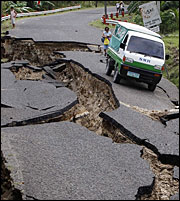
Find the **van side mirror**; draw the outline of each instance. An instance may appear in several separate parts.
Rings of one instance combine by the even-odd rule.
[[[121,43],[120,46],[120,48],[125,49],[125,46],[127,46],[123,43]]]
[[[167,54],[166,56],[165,56],[166,61],[167,60],[171,57]]]

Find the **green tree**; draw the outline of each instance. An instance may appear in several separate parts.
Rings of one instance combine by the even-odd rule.
[[[170,33],[175,31],[179,29],[179,11],[176,9],[167,9],[169,10],[165,10],[165,11],[160,13],[162,22],[160,25],[160,28],[161,32],[165,34],[166,33]]]

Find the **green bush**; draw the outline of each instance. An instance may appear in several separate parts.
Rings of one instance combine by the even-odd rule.
[[[38,6],[35,2],[34,7],[34,8],[39,11],[49,10],[53,10],[51,9],[55,8],[55,4],[49,1],[41,1],[41,4],[39,5]]]
[[[161,33],[165,34],[173,32],[179,29],[179,11],[170,9],[169,10],[165,10],[163,13],[161,10],[161,14],[160,12],[162,23],[161,22],[160,27]]]
[[[134,19],[134,23],[139,25],[144,26],[143,20],[141,15],[137,14]]]

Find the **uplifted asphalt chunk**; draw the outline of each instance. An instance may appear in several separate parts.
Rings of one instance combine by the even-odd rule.
[[[14,84],[16,80],[14,74],[8,69],[1,69],[1,91],[5,90],[6,89],[10,89],[14,88]]]
[[[10,62],[13,64],[21,64],[25,66],[29,64],[29,61],[27,60],[17,60]]]
[[[27,64],[27,68],[32,69],[34,71],[42,71],[42,68],[36,66],[28,65]]]
[[[25,194],[40,200],[113,200],[133,200],[140,186],[146,186],[151,184],[153,180],[153,175],[147,162],[140,157],[140,153],[141,147],[130,144],[116,144],[112,143],[111,139],[96,135],[85,128],[73,123],[67,122],[60,122],[38,125],[8,128],[2,128],[2,150],[9,164],[12,157],[16,157],[23,180]],[[16,164],[11,163],[12,171],[13,178],[17,178]],[[12,156],[10,153],[14,153]]]
[[[171,82],[170,82],[166,79],[162,78],[159,84],[158,85],[167,95],[172,102],[176,105],[179,105],[179,91],[177,87],[175,87],[175,85]]]
[[[52,67],[46,66],[42,68],[44,69],[42,70],[45,70],[48,74],[48,75],[54,79],[56,79],[56,73],[50,68]]]
[[[18,101],[18,94],[15,87],[16,80],[14,75],[10,70],[6,69],[1,69],[1,104],[6,106],[9,107],[14,107],[14,105],[18,105],[19,104]]]
[[[63,64],[60,64],[52,68],[53,70],[53,71],[57,72],[61,72],[62,71],[66,68],[66,64],[65,63],[61,63]]]
[[[61,87],[66,87],[67,85],[67,83],[62,82],[52,79],[43,79],[42,82],[48,83],[54,85],[56,88]]]
[[[170,197],[170,200],[179,200],[179,193],[176,194]]]
[[[115,125],[122,130],[123,134],[129,133],[129,132],[136,137],[141,138],[139,139],[145,140],[145,139],[156,147],[161,154],[164,154],[179,155],[179,136],[174,134],[173,133],[171,129],[167,128],[161,123],[158,121],[153,120],[150,118],[141,113],[135,111],[123,105],[122,104],[119,108],[111,112],[109,112],[101,113],[100,116],[111,123],[117,124]],[[173,129],[177,129],[178,125],[177,123],[176,128]]]
[[[17,80],[14,85],[14,86],[13,90],[4,90],[2,94],[2,96],[1,103],[5,105],[17,108],[20,108],[29,107],[33,109],[40,110],[45,110],[49,112],[64,108],[65,107],[75,101],[77,98],[76,94],[67,88],[65,87],[56,88],[53,84],[45,83],[40,81],[18,80]]]
[[[4,63],[1,63],[1,69],[8,69],[12,66],[12,62],[8,62]]]
[[[19,121],[23,121],[25,119],[30,119],[36,116],[39,116],[43,114],[43,112],[38,110],[35,110],[31,108],[7,108],[1,107],[1,126],[14,122]]]

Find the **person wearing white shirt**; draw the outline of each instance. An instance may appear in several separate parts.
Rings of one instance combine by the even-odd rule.
[[[117,14],[118,12],[119,14],[120,3],[116,3]]]
[[[13,6],[11,6],[10,15],[10,17],[13,28],[15,28],[15,19],[17,15],[17,12],[15,11]]]
[[[109,29],[109,27],[105,27],[105,31],[104,29],[102,37],[103,38],[104,48],[104,54],[106,57],[107,53],[106,52],[108,48],[110,40],[112,36],[112,34]],[[107,44],[106,42],[107,40]]]

